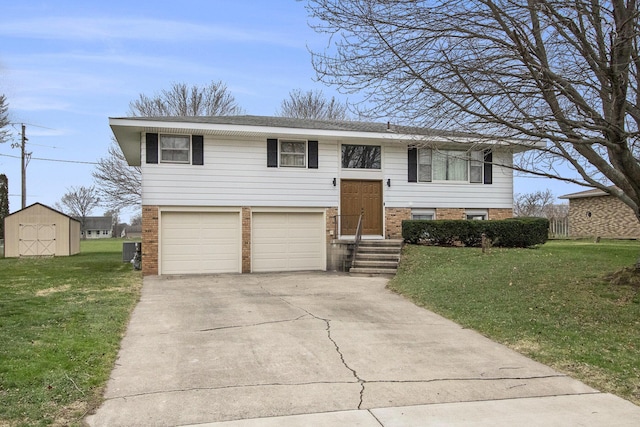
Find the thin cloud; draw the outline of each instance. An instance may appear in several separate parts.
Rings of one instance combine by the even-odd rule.
[[[196,24],[178,21],[151,19],[76,17],[39,17],[24,20],[0,23],[0,35],[11,37],[18,37],[49,40],[54,39],[60,40],[87,41],[132,40],[158,42],[184,42],[191,41],[208,42],[219,41],[249,43],[264,43],[295,47],[301,47],[300,41],[295,38],[283,34],[241,29],[213,23],[209,25]]]
[[[10,107],[15,110],[26,111],[66,111],[70,109],[71,105],[65,102],[61,102],[51,98],[45,97],[16,96],[12,101]]]

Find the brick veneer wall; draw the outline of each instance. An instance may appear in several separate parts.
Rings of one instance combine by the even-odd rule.
[[[335,235],[336,231],[335,226],[336,218],[338,214],[338,207],[330,207],[325,209],[326,227],[326,242],[328,243],[332,241],[333,239],[337,239],[339,236]]]
[[[158,274],[158,241],[159,211],[158,206],[143,206],[142,211],[142,272],[143,276]]]
[[[435,214],[436,220],[461,220],[466,219],[465,213],[465,209],[461,208],[437,208]]]
[[[385,218],[386,230],[385,237],[391,239],[402,239],[402,220],[411,220],[411,208],[385,208]]]
[[[499,220],[513,218],[513,210],[511,209],[499,208],[491,208],[489,209],[488,210],[488,219],[491,220]]]
[[[640,224],[634,214],[632,209],[616,198],[612,196],[599,196],[597,197],[577,198],[569,200],[569,228],[571,237],[594,237],[627,238],[640,238]]]
[[[242,207],[242,212],[242,273],[247,273],[251,272],[251,208],[247,207]]]

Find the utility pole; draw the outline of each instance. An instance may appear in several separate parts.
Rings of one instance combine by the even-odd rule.
[[[25,146],[27,139],[25,135],[26,131],[26,128],[25,124],[22,124],[21,152],[21,167],[22,189],[22,209],[26,208],[26,159]]]

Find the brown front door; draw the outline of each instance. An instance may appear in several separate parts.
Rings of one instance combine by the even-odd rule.
[[[355,235],[359,216],[363,211],[363,224],[362,235],[382,235],[382,214],[383,210],[382,199],[382,181],[356,180],[341,180],[341,235]]]

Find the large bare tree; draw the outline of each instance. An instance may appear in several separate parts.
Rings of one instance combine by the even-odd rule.
[[[93,170],[92,175],[105,201],[105,205],[112,209],[122,209],[129,208],[141,205],[142,189],[142,178],[140,166],[129,166],[122,152],[113,137],[109,147],[107,156],[99,159],[94,171]]]
[[[515,194],[514,199],[514,215],[521,217],[542,217],[552,219],[566,218],[568,215],[568,204],[555,204],[555,197],[550,189],[540,190],[531,193]]]
[[[100,199],[97,191],[94,186],[87,187],[83,186],[75,187],[73,186],[67,189],[67,193],[64,194],[59,203],[55,204],[56,209],[60,210],[78,219],[81,223],[81,229],[83,233],[83,239],[86,238],[85,227],[86,218],[100,203]]]
[[[312,52],[312,62],[319,79],[348,93],[362,92],[371,114],[421,126],[438,127],[518,139],[541,145],[527,156],[519,157],[514,167],[536,175],[555,178],[600,189],[619,198],[630,207],[640,221],[640,97],[639,12],[636,0],[571,0],[553,1],[531,0],[394,0],[307,0],[314,29],[331,36],[331,42],[325,51]],[[557,167],[561,162],[573,169],[568,173]]]
[[[10,123],[8,115],[8,103],[4,94],[0,95],[0,144],[6,141],[9,135],[9,131],[6,128]]]
[[[225,84],[221,81],[213,81],[207,85],[201,86],[195,85],[189,86],[184,83],[173,83],[169,89],[163,90],[151,97],[140,93],[138,98],[129,104],[131,115],[145,117],[178,116],[203,116],[226,115],[238,115],[243,113],[242,109],[237,103]]]
[[[203,86],[194,85],[190,86],[184,83],[173,83],[169,89],[163,90],[151,97],[143,94],[129,104],[130,116],[143,117],[188,116],[231,115],[243,114],[243,112],[222,81],[213,81],[207,85]],[[100,158],[92,175],[104,199],[104,204],[111,209],[124,209],[141,205],[142,189],[142,180],[140,167],[129,166],[122,152],[113,138],[106,157]]]
[[[330,120],[350,120],[347,103],[341,102],[334,97],[328,99],[321,90],[312,90],[304,91],[296,89],[289,92],[289,98],[282,100],[280,108],[276,113],[277,116],[307,119]]]

